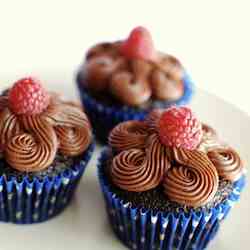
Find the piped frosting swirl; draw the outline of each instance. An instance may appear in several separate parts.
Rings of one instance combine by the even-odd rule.
[[[220,142],[217,134],[215,130],[211,127],[206,124],[203,123],[202,126],[202,136],[201,141],[198,147],[198,149],[204,152],[207,152],[214,149],[215,148],[219,147],[221,144],[221,142]]]
[[[218,148],[208,152],[208,156],[209,158],[216,168],[220,177],[231,181],[233,182],[238,180],[242,175],[244,171],[243,165],[241,160],[237,152],[231,148]]]
[[[30,133],[24,132],[20,133],[15,136],[10,138],[10,141],[6,143],[5,155],[6,161],[17,170],[25,172],[30,172],[39,171],[48,167],[53,161],[56,155],[57,151],[57,147],[59,143],[54,129],[50,124],[47,124],[44,120],[37,116],[32,116],[24,117],[23,115],[20,119],[25,131],[30,131]]]
[[[129,149],[135,148],[138,149],[142,149],[146,147],[146,140],[149,134],[148,133],[148,129],[145,123],[140,121],[128,121],[120,124],[115,127],[111,132],[109,138],[109,145],[114,148],[118,151],[123,151]]]
[[[87,88],[95,92],[110,92],[117,100],[126,105],[133,106],[139,106],[147,102],[152,98],[157,100],[170,101],[178,100],[184,94],[184,87],[183,83],[184,69],[179,61],[173,56],[161,53],[156,53],[156,60],[150,61],[139,59],[128,59],[121,53],[120,49],[122,41],[111,43],[101,43],[91,48],[87,54],[83,68],[80,72],[80,79],[83,79],[82,82]]]
[[[218,184],[219,180],[218,175],[216,169],[212,163],[208,158],[205,153],[198,151],[191,151],[182,149],[178,149],[174,148],[174,154],[176,162],[180,164],[179,166],[175,166],[168,171],[163,181],[164,193],[173,201],[190,206],[196,207],[204,205],[210,201],[214,196],[218,188]]]
[[[133,192],[142,192],[161,186],[166,198],[180,204],[192,207],[199,207],[207,204],[214,198],[219,186],[219,178],[233,182],[239,179],[244,173],[244,168],[238,154],[232,149],[220,143],[216,133],[211,127],[203,124],[203,137],[201,141],[205,142],[205,138],[216,139],[216,148],[214,143],[206,146],[206,150],[201,149],[200,145],[195,149],[190,150],[183,148],[179,148],[167,146],[159,140],[158,125],[162,112],[161,110],[154,110],[146,117],[145,121],[131,121],[119,124],[111,133],[109,139],[109,143],[113,150],[114,156],[110,168],[110,175],[113,183],[118,187],[125,190]]]
[[[92,141],[92,137],[90,124],[86,116],[79,106],[63,101],[56,95],[52,95],[51,102],[46,110],[40,114],[36,115],[17,115],[11,111],[8,105],[7,96],[0,96],[0,148],[3,153],[4,157],[10,166],[20,171],[29,172],[33,172],[42,170],[48,167],[54,160],[57,153],[59,152],[66,156],[75,156],[79,155],[85,151]]]
[[[167,156],[166,148],[160,143],[158,137],[155,135],[151,135],[148,141],[148,145],[146,151],[139,149],[133,149],[125,150],[120,153],[114,157],[111,170],[111,174],[113,182],[119,187],[126,190],[130,191],[139,192],[148,190],[153,188],[159,185],[163,178],[166,172],[170,166]]]

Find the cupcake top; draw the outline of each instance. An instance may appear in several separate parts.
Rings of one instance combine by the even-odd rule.
[[[107,43],[100,43],[91,48],[87,53],[86,60],[83,67],[80,71],[79,75],[82,83],[86,88],[95,93],[111,95],[115,99],[122,104],[130,106],[142,106],[150,100],[167,101],[175,101],[181,98],[184,93],[184,86],[183,82],[184,74],[184,69],[180,62],[173,56],[159,52],[155,50],[152,38],[148,30],[143,27],[134,28],[126,40]]]
[[[39,81],[33,78],[25,78],[16,82],[10,89],[0,96],[0,152],[4,159],[12,168],[22,172],[35,172],[43,170],[49,167],[59,153],[65,156],[73,157],[82,154],[88,147],[92,140],[92,136],[91,127],[87,117],[80,106],[75,103],[62,100],[59,95],[47,92],[43,87]]]
[[[192,111],[186,107],[173,107],[166,110],[153,110],[144,121],[128,121],[120,124],[112,130],[109,139],[109,144],[112,148],[113,156],[109,170],[109,174],[113,184],[123,190],[131,192],[144,192],[155,188],[160,187],[166,198],[179,204],[196,208],[207,204],[214,198],[219,186],[220,180],[235,182],[244,174],[244,168],[242,162],[236,151],[229,146],[221,143],[214,129],[198,121]]]

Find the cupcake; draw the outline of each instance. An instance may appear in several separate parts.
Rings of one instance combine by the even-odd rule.
[[[166,108],[173,104],[178,105],[183,105],[189,102],[193,93],[193,84],[179,60],[172,56],[155,50],[152,38],[148,30],[142,27],[136,27],[130,34],[126,40],[106,43],[100,43],[91,48],[87,53],[85,61],[78,71],[77,78],[77,83],[82,102],[84,106],[92,124],[94,132],[99,140],[105,143],[111,130],[121,122],[129,120],[143,120],[150,111],[155,108]]]
[[[93,139],[89,121],[79,104],[63,100],[57,95],[53,93],[48,93],[43,87],[40,82],[32,78],[25,78],[16,82],[13,87],[3,92],[0,98],[0,221],[10,222],[20,224],[27,224],[45,221],[61,212],[69,203],[74,193],[80,179],[91,156],[93,149]]]
[[[173,107],[166,110],[154,110],[142,121],[127,121],[116,126],[109,135],[109,146],[103,152],[99,160],[98,171],[99,179],[104,198],[109,219],[115,233],[122,242],[132,249],[204,249],[217,232],[222,222],[226,217],[231,208],[239,198],[240,194],[245,182],[245,171],[239,155],[231,146],[221,142],[213,128],[198,121],[192,111],[186,107]]]

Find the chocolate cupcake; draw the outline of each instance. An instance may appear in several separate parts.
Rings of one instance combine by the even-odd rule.
[[[214,129],[199,122],[190,109],[186,107],[173,107],[166,110],[154,110],[142,121],[128,121],[120,124],[111,131],[109,138],[109,147],[104,150],[99,160],[98,171],[100,184],[105,200],[108,216],[115,233],[121,240],[125,244],[132,249],[204,249],[217,232],[221,223],[226,217],[231,208],[238,199],[245,182],[244,168],[241,160],[237,152],[229,146],[220,141]]]
[[[129,120],[142,120],[153,108],[166,108],[172,105],[181,105],[186,104],[190,101],[193,94],[193,85],[186,71],[177,58],[172,56],[155,50],[150,33],[144,27],[137,27],[131,33],[127,40],[107,43],[100,43],[91,48],[87,53],[85,62],[77,74],[77,82],[82,102],[90,119],[97,138],[103,142],[107,142],[109,132],[119,123]]]
[[[46,91],[38,81],[32,78],[25,78],[16,82],[13,87],[3,93],[0,97],[0,221],[11,222],[21,224],[26,224],[45,221],[61,212],[69,203],[74,193],[80,179],[91,156],[93,149],[93,139],[90,124],[87,117],[79,105],[71,102],[64,101],[57,95]]]

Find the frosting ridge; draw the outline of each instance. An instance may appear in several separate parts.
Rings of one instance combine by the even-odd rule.
[[[216,168],[220,177],[230,181],[236,181],[240,178],[243,173],[244,168],[241,160],[239,156],[236,151],[235,151],[231,148],[218,148],[208,152],[208,156]]]
[[[111,174],[113,182],[119,187],[129,191],[139,192],[148,190],[158,186],[167,170],[170,166],[170,164],[167,160],[167,155],[166,150],[159,140],[156,135],[150,135],[148,147],[146,151],[139,149],[131,149],[123,151],[114,157],[111,168]]]
[[[148,128],[148,130],[152,133],[158,133],[159,122],[162,112],[162,110],[160,109],[155,109],[149,113],[145,119],[145,123],[147,124]]]
[[[22,133],[12,137],[6,145],[5,154],[6,161],[14,168],[20,171],[28,172],[33,171],[38,171],[47,168],[53,161],[56,155],[58,142],[57,139],[56,134],[52,126],[47,123],[37,116],[30,116],[26,117],[22,116],[22,123],[26,131],[30,131],[32,133]]]
[[[218,148],[221,144],[219,141],[218,135],[217,134],[215,130],[211,127],[206,124],[203,123],[202,126],[202,136],[201,141],[198,147],[198,149],[204,152],[207,152],[215,148]]]
[[[3,150],[4,145],[14,136],[18,134],[22,131],[21,126],[19,122],[17,117],[7,108],[3,108],[3,109],[0,114],[0,142],[1,148],[0,146],[0,151]]]
[[[138,121],[128,121],[120,124],[113,129],[110,134],[109,139],[109,145],[114,148],[118,151],[122,151],[133,148],[142,149],[146,147],[146,140],[148,136],[147,127],[144,122]]]
[[[2,150],[7,162],[14,168],[20,171],[31,172],[39,171],[48,167],[53,162],[58,151],[67,156],[77,156],[84,152],[90,144],[92,139],[91,127],[87,117],[83,112],[80,106],[78,106],[74,103],[62,101],[59,96],[52,94],[50,103],[47,109],[39,115],[15,115],[9,108],[5,96],[0,97],[0,150]]]
[[[217,171],[213,164],[209,160],[205,153],[198,151],[191,151],[184,149],[178,149],[174,148],[174,153],[176,161],[182,165],[178,166],[174,166],[167,172],[163,182],[164,193],[173,201],[189,206],[196,207],[201,206],[209,202],[214,196],[217,191],[218,187],[219,180]]]
[[[128,59],[120,52],[122,41],[111,43],[101,43],[91,48],[87,54],[84,66],[80,73],[85,79],[83,83],[90,89],[97,92],[104,91],[108,91],[116,98],[126,105],[137,106],[141,105],[146,102],[152,97],[161,100],[172,101],[177,100],[184,94],[184,86],[182,80],[183,80],[184,70],[180,62],[173,56],[161,53],[157,53],[156,60]]]

